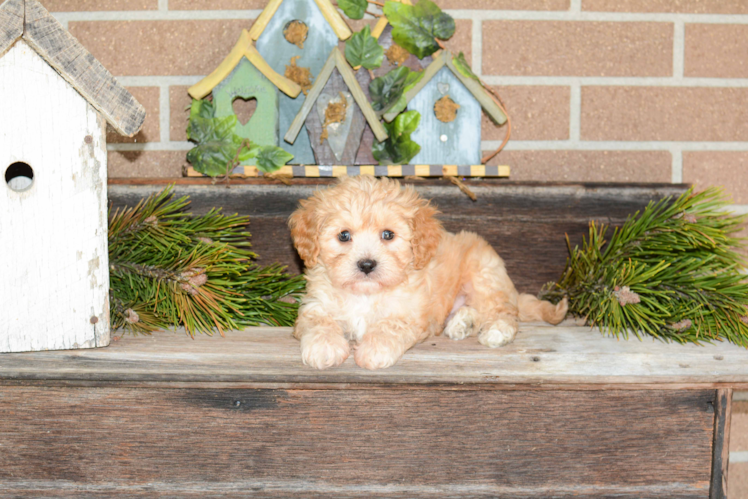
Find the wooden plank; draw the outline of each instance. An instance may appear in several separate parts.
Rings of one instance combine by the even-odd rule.
[[[488,93],[481,83],[471,78],[466,77],[457,69],[452,61],[452,54],[445,50],[443,57],[446,64],[452,72],[465,86],[479,102],[490,118],[499,125],[503,125],[507,119],[505,114]]]
[[[199,335],[193,341],[182,331],[157,333],[150,337],[125,337],[106,349],[5,354],[0,365],[0,379],[17,381],[66,380],[129,382],[232,383],[258,384],[264,383],[347,384],[475,384],[552,386],[635,386],[639,384],[683,385],[684,384],[748,384],[748,350],[726,343],[705,346],[666,344],[652,340],[619,340],[601,335],[599,331],[569,321],[557,327],[536,323],[522,323],[515,342],[502,348],[490,349],[478,343],[475,336],[456,342],[442,336],[430,338],[407,352],[397,364],[385,370],[370,371],[359,368],[351,357],[335,369],[320,371],[304,366],[301,360],[299,342],[291,336],[291,328],[260,327],[226,333],[225,338]]]
[[[314,84],[307,94],[303,104],[288,130],[285,134],[284,139],[288,143],[293,144],[302,128],[308,115],[316,103],[317,99],[324,88],[332,72],[336,65],[336,60],[334,50],[330,54],[322,69],[316,77]]]
[[[564,268],[567,256],[566,237],[568,233],[572,245],[579,244],[587,233],[589,220],[597,220],[609,224],[621,224],[627,216],[643,208],[651,200],[680,195],[686,188],[682,185],[636,185],[511,183],[490,179],[465,181],[470,189],[478,195],[478,202],[473,202],[446,180],[424,180],[413,183],[421,195],[432,200],[442,213],[439,217],[449,231],[471,230],[484,237],[504,259],[510,276],[521,292],[537,293],[543,285],[558,278]],[[266,185],[268,181],[233,180],[230,189],[220,186],[212,186],[209,179],[183,179],[182,182],[204,183],[200,185],[178,185],[175,192],[191,196],[194,213],[204,213],[213,207],[222,207],[228,212],[251,216],[252,245],[260,256],[259,262],[268,264],[277,261],[289,266],[290,272],[299,273],[302,269],[286,226],[287,219],[296,208],[299,201],[312,195],[315,190],[335,180],[291,179],[292,186]],[[115,208],[136,203],[140,198],[163,189],[163,183],[143,186],[109,186],[109,198]],[[172,183],[168,179],[157,182]]]
[[[730,436],[731,410],[732,396],[733,390],[730,388],[718,390],[716,394],[713,438],[712,469],[711,481],[709,494],[710,498],[717,498],[724,499],[728,497],[729,440]]]
[[[7,0],[0,5],[0,58],[5,53],[16,40],[22,36],[24,27],[24,0]]]
[[[354,391],[334,390],[149,389],[8,387],[1,387],[0,480],[4,496],[66,497],[444,497],[707,497],[709,483],[714,391],[665,391],[527,392],[396,390]],[[79,424],[84,415],[89,425]]]
[[[342,54],[336,47],[333,51],[336,61],[336,65],[357,103],[378,141],[383,141],[387,139],[388,135],[368,100],[366,95],[361,88],[355,75]]]
[[[4,103],[4,118],[0,120],[0,169],[17,162],[24,162],[32,169],[33,182],[26,175],[27,189],[16,191],[4,185],[0,192],[0,253],[0,274],[4,282],[0,289],[0,353],[34,350],[88,348],[107,345],[109,341],[108,273],[106,227],[107,206],[105,184],[107,176],[106,125],[100,114],[23,40],[18,40],[0,61],[0,95],[13,96]]]
[[[123,86],[71,35],[59,23],[37,0],[25,0],[25,22],[23,38],[32,47],[95,108],[103,115],[116,131],[123,135],[132,137],[140,130],[145,119],[145,110]]]

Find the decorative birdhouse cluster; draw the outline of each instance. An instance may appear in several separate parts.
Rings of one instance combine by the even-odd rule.
[[[0,191],[0,246],[2,250],[0,298],[0,352],[12,352],[108,346],[110,339],[109,269],[107,246],[107,173],[106,122],[123,135],[132,136],[138,132],[146,118],[144,109],[85,48],[80,45],[37,0],[8,0],[0,5],[0,91],[5,97],[0,125],[0,167],[4,175],[5,186]]]
[[[457,58],[443,48],[436,38],[446,39],[454,33],[454,21],[429,0],[422,0],[415,6],[408,0],[388,0],[376,25],[354,34],[330,0],[271,0],[249,31],[243,31],[234,49],[213,73],[189,89],[190,96],[199,101],[212,94],[212,103],[194,108],[187,134],[197,145],[187,158],[194,164],[188,175],[238,175],[333,176],[366,172],[378,175],[422,175],[508,176],[508,167],[481,166],[481,110],[500,126],[507,119],[503,110],[470,69],[461,53]],[[423,33],[410,34],[407,21],[416,16],[427,16],[435,22],[431,36],[435,46],[423,48]],[[236,114],[234,103],[237,99],[256,101],[252,117],[243,123]],[[363,16],[366,0],[351,0],[338,4],[347,15],[357,19]],[[202,146],[201,141],[226,144],[218,152]],[[419,43],[409,44],[409,37],[421,36]],[[204,120],[217,120],[212,126],[203,125]]]

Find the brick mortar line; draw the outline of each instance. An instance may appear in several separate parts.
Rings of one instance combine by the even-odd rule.
[[[472,29],[471,34],[472,63],[471,65],[477,76],[482,77],[483,73],[483,67],[482,56],[483,50],[482,39],[483,37],[482,22],[471,22]]]
[[[738,14],[697,14],[675,13],[641,13],[550,11],[468,10],[464,9],[447,9],[446,11],[456,19],[472,20],[477,22],[497,20],[575,21],[620,22],[671,22],[713,24],[748,24],[748,15]],[[51,13],[61,22],[100,21],[129,21],[188,20],[253,19],[259,16],[261,10],[252,9],[250,10],[158,10],[138,11],[93,11],[55,12]]]
[[[166,143],[170,142],[170,115],[171,111],[170,94],[170,85],[161,85],[159,91],[159,123],[160,129],[159,134],[161,143]]]
[[[743,88],[748,87],[748,78],[721,78],[687,77],[680,78],[670,77],[652,77],[642,76],[638,77],[618,76],[602,77],[592,76],[483,76],[483,80],[489,85],[520,86],[524,85],[531,86],[565,86],[570,85],[593,86],[641,86],[664,87],[697,87],[720,88]]]
[[[575,13],[581,13],[582,11],[582,0],[570,0],[570,4],[569,11]]]
[[[572,84],[570,87],[570,109],[569,138],[571,142],[579,142],[581,133],[581,86],[577,84]]]
[[[740,215],[744,214],[748,214],[748,205],[739,205],[728,205],[727,210],[731,211],[736,214]],[[744,400],[748,400],[748,393],[736,393],[732,398],[737,401]]]
[[[672,153],[676,151],[683,152],[716,151],[741,152],[748,151],[748,142],[730,142],[726,143],[714,142],[693,142],[637,141],[511,141],[506,145],[506,150],[519,151],[667,151]],[[188,141],[164,141],[162,142],[123,143],[111,143],[107,145],[109,151],[185,151],[190,149],[195,145]],[[499,146],[501,141],[485,140],[481,142],[482,151],[495,149]]]
[[[683,159],[682,150],[678,148],[675,148],[671,150],[672,165],[671,166],[671,182],[677,184],[683,182]]]
[[[731,463],[744,463],[748,462],[748,451],[738,451],[736,452],[734,451],[730,453],[729,459]]]
[[[168,3],[169,0],[158,0],[158,10],[161,11],[167,11],[169,10]]]
[[[671,23],[675,22],[705,24],[748,24],[748,14],[703,14],[681,13],[636,13],[583,11],[579,12],[567,11],[537,11],[447,9],[445,11],[456,19],[469,19],[477,21],[498,21],[507,20],[530,21],[582,21],[605,22],[648,22]]]
[[[683,79],[684,75],[685,57],[685,24],[681,21],[677,21],[674,23],[673,46],[673,77],[678,80]]]

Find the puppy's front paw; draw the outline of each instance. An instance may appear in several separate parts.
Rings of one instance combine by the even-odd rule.
[[[516,322],[511,322],[503,320],[498,320],[482,330],[478,337],[479,342],[484,345],[491,348],[501,347],[510,343],[514,340],[518,329]]]
[[[301,337],[301,342],[302,360],[305,365],[322,370],[340,365],[347,359],[350,353],[350,346],[348,342],[342,335],[331,333],[322,333],[318,334],[308,334]]]
[[[474,330],[476,310],[469,307],[461,307],[449,321],[444,330],[446,336],[453,340],[461,340],[467,338]]]
[[[371,370],[386,368],[393,365],[402,357],[404,350],[401,342],[395,336],[378,334],[366,334],[356,348],[354,358],[357,365],[363,368]]]

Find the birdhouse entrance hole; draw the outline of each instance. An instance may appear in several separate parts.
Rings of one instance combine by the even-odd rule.
[[[232,102],[232,108],[240,124],[246,125],[252,117],[256,110],[257,106],[257,99],[253,98],[245,99],[237,96]]]
[[[287,23],[284,29],[284,38],[290,43],[295,45],[301,49],[304,49],[304,43],[307,38],[309,29],[307,25],[303,22],[298,20],[292,20]]]
[[[19,192],[27,190],[33,185],[34,173],[30,165],[23,162],[15,162],[8,167],[5,171],[5,180],[10,189]]]

